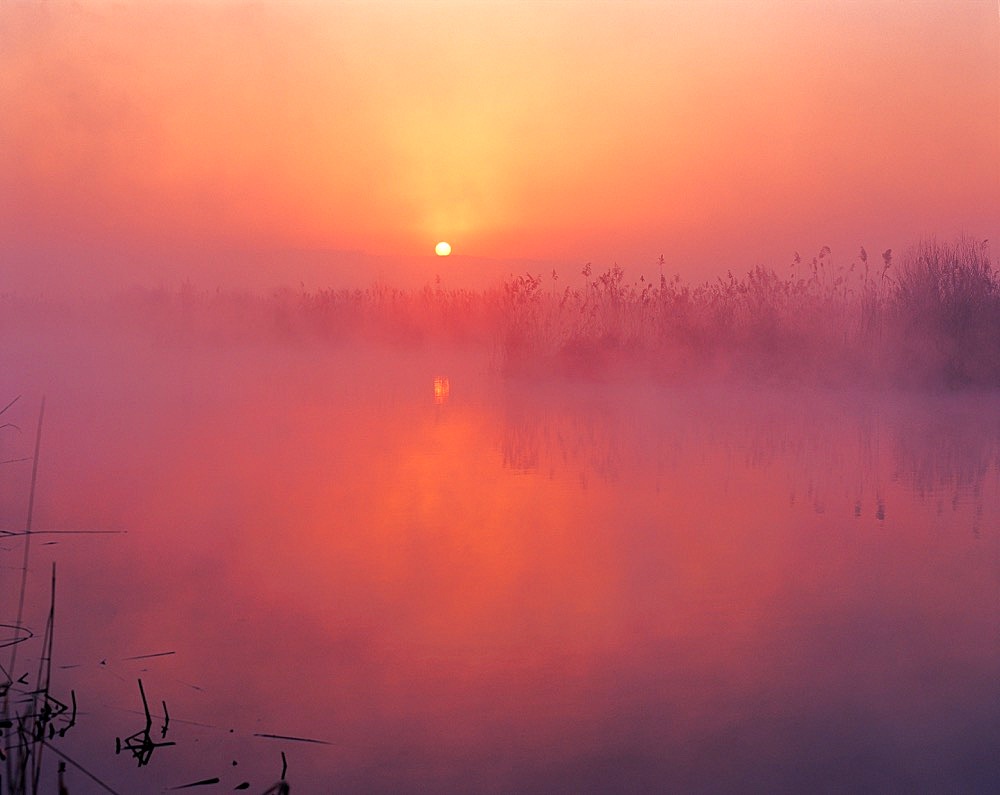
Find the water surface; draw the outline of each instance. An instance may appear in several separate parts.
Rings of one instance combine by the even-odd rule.
[[[52,561],[58,565],[52,693],[79,702],[78,722],[54,746],[119,792],[153,792],[216,777],[206,791],[265,790],[286,770],[293,792],[807,792],[985,792],[1000,786],[1000,533],[1000,399],[993,393],[945,394],[501,379],[485,354],[451,349],[246,343],[208,346],[167,339],[56,331],[9,338],[0,351],[1,401],[24,395],[4,416],[21,428],[0,430],[4,458],[30,457],[40,396],[47,395],[34,530],[123,530],[123,535],[33,535],[25,620],[36,636],[20,646],[17,674],[38,667]],[[158,739],[166,702],[171,746],[158,748],[142,769],[114,744],[144,727],[137,680],[143,679]],[[0,527],[24,529],[30,461],[0,466]],[[13,622],[24,538],[0,538],[2,622]],[[71,793],[101,791],[72,766],[67,773]]]

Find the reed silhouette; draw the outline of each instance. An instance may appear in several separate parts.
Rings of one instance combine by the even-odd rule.
[[[785,273],[763,266],[694,285],[669,272],[667,260],[661,256],[659,279],[627,281],[624,268],[615,265],[601,272],[588,263],[575,278],[556,273],[511,275],[494,286],[478,290],[445,288],[440,278],[420,289],[400,289],[379,283],[364,289],[277,290],[264,294],[222,290],[200,291],[188,283],[176,290],[137,288],[120,293],[91,308],[105,322],[126,323],[131,331],[145,331],[159,340],[198,345],[211,341],[241,344],[279,340],[295,345],[348,343],[357,339],[407,347],[427,342],[457,344],[486,351],[495,370],[510,377],[608,379],[634,375],[670,382],[710,378],[850,384],[863,383],[916,388],[1000,387],[1000,281],[990,259],[988,241],[964,237],[946,243],[927,237],[897,257],[890,249],[874,258],[863,248],[847,263],[825,246],[811,259],[795,254]]]
[[[57,784],[59,795],[68,795],[72,792],[67,765],[102,791],[118,795],[119,791],[93,772],[91,762],[86,765],[68,755],[57,743],[69,733],[88,730],[79,720],[77,694],[74,689],[62,695],[53,679],[54,641],[56,630],[57,567],[54,561],[51,567],[48,609],[37,655],[37,669],[27,669],[19,651],[24,644],[37,639],[25,616],[32,540],[38,534],[86,534],[118,531],[85,531],[36,530],[33,525],[45,408],[44,396],[40,405],[32,456],[4,459],[3,464],[32,462],[26,519],[23,531],[0,530],[0,537],[21,539],[22,551],[16,615],[12,622],[0,621],[0,630],[10,634],[0,639],[0,648],[10,648],[8,660],[0,663],[0,790],[3,795],[35,795],[46,791],[43,767],[46,751],[58,757]],[[175,741],[166,739],[170,721],[166,702],[162,700],[163,719],[158,738],[154,739],[154,725],[143,683],[139,678],[138,685],[145,718],[145,727],[123,739],[116,738],[115,755],[128,752],[141,768],[148,765],[155,750],[176,745]],[[264,792],[288,794],[291,790],[286,780],[287,760],[282,750],[280,781]],[[172,789],[184,789],[220,783],[222,779],[215,777],[177,786]],[[262,734],[258,736],[312,743],[324,743],[316,739]],[[166,656],[174,651],[133,656],[134,660]],[[19,395],[0,409],[0,418],[20,400]],[[0,429],[21,430],[14,422],[3,422]],[[236,790],[247,790],[252,785],[245,781],[235,786]]]

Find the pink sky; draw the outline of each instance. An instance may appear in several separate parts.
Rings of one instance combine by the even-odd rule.
[[[370,3],[84,2],[71,4],[0,3],[0,225],[1,289],[55,289],[57,285],[196,282],[242,285],[362,282],[390,272],[419,279],[435,270],[497,271],[525,259],[561,267],[618,262],[634,275],[664,254],[669,267],[692,279],[766,263],[782,272],[797,249],[810,255],[826,244],[844,262],[859,250],[899,249],[928,234],[1000,238],[1000,18],[997,2],[826,2],[486,3],[469,0]],[[455,246],[452,261],[436,261],[431,252],[440,238]],[[287,253],[318,249],[309,259]]]

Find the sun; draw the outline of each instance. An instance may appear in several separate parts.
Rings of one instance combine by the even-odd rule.
[[[436,244],[435,248],[435,252],[438,256],[445,257],[450,255],[452,250],[451,246],[448,242],[442,241]]]

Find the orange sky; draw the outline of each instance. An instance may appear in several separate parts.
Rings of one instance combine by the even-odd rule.
[[[480,2],[473,0],[402,2],[84,2],[0,4],[0,248],[11,284],[37,279],[169,281],[172,276],[252,280],[260,259],[223,275],[206,251],[314,249],[354,252],[364,282],[364,254],[405,259],[429,255],[437,239],[449,239],[458,255],[496,259],[649,267],[661,253],[688,278],[763,263],[784,269],[795,250],[813,253],[827,243],[847,262],[860,247],[897,249],[928,233],[1000,238],[1000,22],[997,0],[901,2]],[[141,252],[188,251],[175,272]],[[305,267],[288,261],[267,277],[298,283]]]

